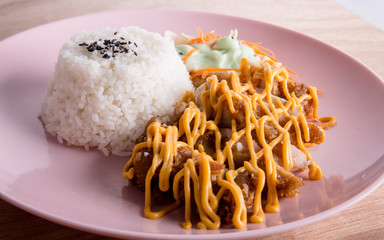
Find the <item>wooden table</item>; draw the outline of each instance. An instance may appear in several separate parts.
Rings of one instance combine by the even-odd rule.
[[[264,1],[260,0],[227,0],[223,1],[203,0],[194,1],[188,0],[177,1],[165,0],[146,0],[142,1],[116,0],[105,1],[99,0],[69,0],[65,1],[55,0],[1,0],[0,5],[0,40],[35,26],[56,20],[89,13],[113,10],[151,8],[178,9],[211,12],[240,16],[267,22],[296,30],[322,40],[351,54],[372,69],[384,79],[384,32],[365,21],[332,0],[293,0],[289,1],[277,0]],[[291,231],[267,237],[266,239],[384,239],[384,184],[362,201],[339,214],[317,223]],[[0,200],[0,239],[110,239],[65,227],[45,220],[28,213]]]

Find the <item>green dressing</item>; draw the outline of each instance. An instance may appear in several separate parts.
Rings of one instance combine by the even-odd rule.
[[[185,64],[188,70],[195,70],[207,68],[217,68],[238,69],[240,66],[240,62],[242,58],[247,58],[250,63],[257,64],[260,62],[260,56],[256,55],[252,49],[248,46],[240,43],[236,38],[230,36],[228,37],[222,37],[216,40],[213,40],[204,44],[197,43],[189,45],[180,44],[176,46],[176,50],[177,50],[181,58],[187,55],[189,51],[193,49],[197,49],[187,60]]]

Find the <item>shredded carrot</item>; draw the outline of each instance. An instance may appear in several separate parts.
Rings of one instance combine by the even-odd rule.
[[[200,39],[203,39],[203,34],[201,29],[199,25],[197,28],[197,29]]]
[[[258,49],[259,48],[265,51],[269,52],[270,56],[272,56],[273,59],[275,59],[275,55],[273,51],[267,48],[260,45],[258,45]]]
[[[212,32],[206,32],[205,35],[205,37],[200,27],[197,27],[197,32],[198,30],[199,37],[191,39],[188,44],[199,43],[203,43],[220,38],[222,36],[217,35]]]
[[[262,54],[260,55],[266,56],[273,60],[273,61],[277,62],[277,60],[275,58],[275,54],[270,49],[260,46],[260,43],[254,43],[247,41],[243,40],[239,40],[240,43],[248,46],[257,54]],[[267,51],[269,53],[266,53]],[[261,48],[262,50],[260,50]],[[262,51],[263,49],[264,51]],[[266,52],[264,52],[265,50]]]
[[[290,74],[297,76],[298,76],[298,74],[292,71],[284,66]],[[290,76],[290,78],[291,78],[291,77]],[[294,80],[294,79],[293,78],[293,80]]]
[[[182,59],[183,62],[185,63],[192,54],[198,50],[194,48],[188,52]]]
[[[201,69],[193,70],[191,71],[198,72],[211,72],[226,71],[236,71],[239,69],[225,68],[203,68]]]
[[[205,69],[191,70],[196,73],[209,72],[225,71],[231,71],[229,70],[237,71],[238,69],[222,68],[203,68]]]
[[[196,77],[197,76],[202,76],[203,78],[207,76],[211,73],[215,72],[230,71],[239,71],[239,69],[220,68],[219,68],[203,68],[205,69],[191,70],[190,73],[190,78],[192,79]]]
[[[216,43],[214,40],[209,46],[211,50]]]

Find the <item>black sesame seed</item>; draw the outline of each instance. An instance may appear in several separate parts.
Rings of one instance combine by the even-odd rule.
[[[108,59],[112,57],[114,58],[117,54],[127,53],[131,51],[136,56],[138,56],[137,52],[133,51],[128,47],[125,46],[132,44],[137,48],[138,46],[135,42],[129,41],[121,41],[117,39],[100,39],[97,41],[95,41],[91,43],[87,43],[83,42],[78,45],[81,46],[86,46],[86,49],[90,52],[98,51],[102,56],[103,58]],[[118,39],[125,40],[123,36]],[[118,34],[117,33],[116,31],[114,35]]]
[[[114,35],[117,35],[117,32],[114,32]]]

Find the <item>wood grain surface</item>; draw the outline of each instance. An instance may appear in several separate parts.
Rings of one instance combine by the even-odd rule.
[[[348,53],[358,59],[372,69],[384,79],[384,32],[367,22],[332,0],[319,1],[315,0],[229,0],[217,1],[209,0],[203,1],[181,0],[177,1],[165,0],[146,0],[142,1],[116,0],[105,1],[101,0],[0,0],[0,40],[30,28],[60,19],[97,12],[112,10],[143,9],[177,9],[219,13],[250,18],[286,27],[314,37],[326,42]],[[362,201],[338,214],[320,222],[287,232],[266,237],[267,240],[279,239],[384,239],[384,185],[375,191]],[[61,226],[32,215],[9,204],[0,199],[0,239],[112,239]]]

